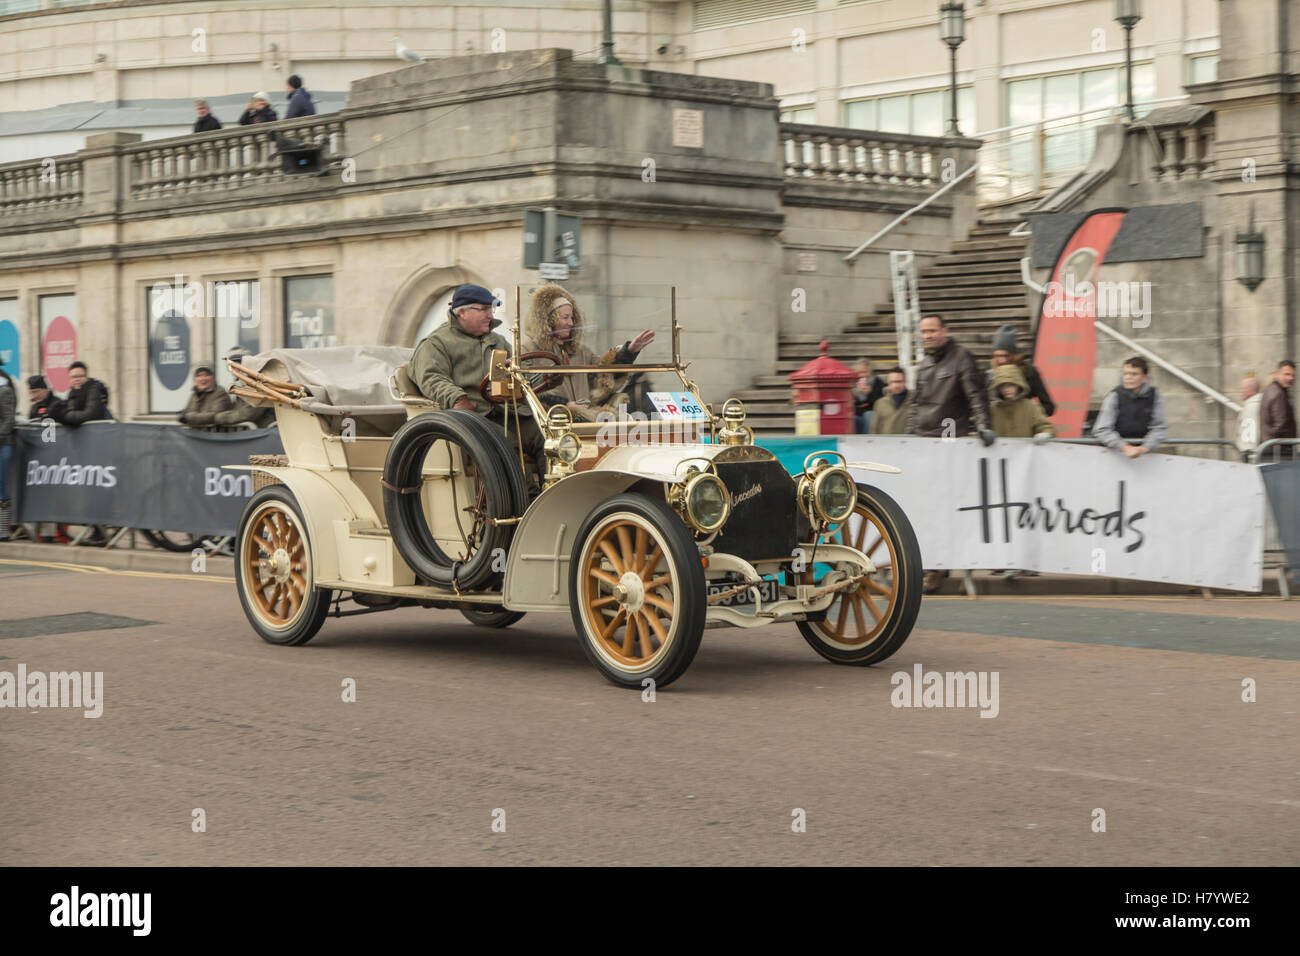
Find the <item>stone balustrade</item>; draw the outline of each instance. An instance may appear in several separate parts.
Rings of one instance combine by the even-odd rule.
[[[80,160],[70,156],[60,156],[40,160],[17,163],[0,166],[0,213],[29,213],[78,205],[82,197],[82,165]]]
[[[780,136],[785,152],[785,175],[787,179],[809,182],[824,182],[882,184],[932,190],[939,187],[942,159],[955,157],[953,145],[977,145],[941,137],[928,137],[792,123],[780,123]]]
[[[293,175],[284,173],[274,133],[304,144],[322,145],[321,166],[342,156],[345,124],[338,117],[325,116],[226,129],[214,132],[145,142],[123,149],[128,165],[130,199],[139,200],[176,196],[197,197],[201,194],[243,188],[250,185],[283,181]]]

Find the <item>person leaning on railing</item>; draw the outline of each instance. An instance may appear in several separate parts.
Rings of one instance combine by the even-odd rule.
[[[68,367],[70,388],[66,397],[53,403],[49,410],[50,418],[66,427],[75,428],[89,421],[114,420],[108,407],[109,391],[106,385],[99,380],[89,377],[86,363],[74,360]]]
[[[210,366],[202,365],[195,368],[193,375],[194,386],[188,402],[178,419],[183,426],[194,428],[205,428],[216,424],[215,419],[216,415],[231,409],[231,397],[224,388],[216,384],[214,371]]]
[[[1107,394],[1095,421],[1092,435],[1110,449],[1121,450],[1128,458],[1136,458],[1158,448],[1167,436],[1167,426],[1162,399],[1158,391],[1149,381],[1147,361],[1141,356],[1133,356],[1125,361],[1122,370],[1122,384]]]

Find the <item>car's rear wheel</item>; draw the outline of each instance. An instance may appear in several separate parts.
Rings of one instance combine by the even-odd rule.
[[[310,540],[295,497],[284,485],[272,485],[257,492],[247,505],[239,527],[236,550],[236,583],[240,601],[253,628],[266,642],[283,645],[302,645],[316,635],[328,612],[331,590],[314,588]]]
[[[859,484],[857,505],[851,518],[822,537],[825,542],[845,545],[867,553],[878,569],[855,589],[838,594],[821,621],[798,622],[798,629],[814,650],[835,663],[866,665],[883,660],[897,651],[911,633],[921,602],[921,557],[915,534],[904,512],[890,496],[871,486]],[[803,583],[821,583],[827,576],[815,581],[815,568],[809,568],[802,576]]]
[[[707,607],[705,581],[698,549],[682,521],[665,502],[631,493],[615,496],[598,506],[579,529],[570,564],[571,614],[588,658],[607,679],[622,687],[641,688],[648,678],[661,688],[684,674],[697,652],[703,632]]]

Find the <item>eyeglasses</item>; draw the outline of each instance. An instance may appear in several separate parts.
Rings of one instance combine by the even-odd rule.
[[[470,305],[463,307],[467,310],[480,311],[484,311],[491,312],[492,307],[484,305]]]

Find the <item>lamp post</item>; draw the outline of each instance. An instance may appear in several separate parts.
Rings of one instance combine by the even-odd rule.
[[[947,0],[939,7],[939,23],[941,40],[950,48],[950,114],[946,132],[947,136],[962,136],[958,124],[956,65],[957,48],[964,42],[964,4],[955,0]]]
[[[1142,18],[1139,0],[1115,0],[1115,20],[1123,26],[1125,33],[1126,108],[1129,122],[1135,121],[1132,80],[1132,53],[1131,36],[1133,28]]]
[[[621,61],[616,56],[614,52],[614,43],[612,25],[612,0],[604,0],[603,9],[603,35],[601,47],[601,51],[598,56],[596,62],[600,64],[621,65]]]

